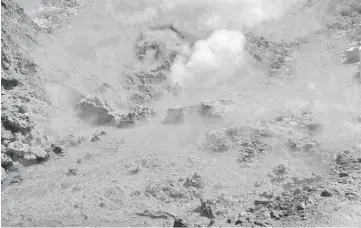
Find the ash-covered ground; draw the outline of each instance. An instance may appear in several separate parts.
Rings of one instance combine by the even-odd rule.
[[[360,54],[348,55],[347,48],[361,46],[361,2],[357,0],[231,0],[227,1],[145,0],[141,1],[105,0],[1,0],[1,226],[137,226],[198,227],[319,226],[358,226],[361,222],[361,103]]]

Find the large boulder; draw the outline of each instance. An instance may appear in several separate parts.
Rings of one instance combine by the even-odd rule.
[[[9,143],[8,148],[7,146],[6,154],[12,157],[24,157],[24,155],[29,153],[30,149],[29,145],[16,141],[14,142]]]
[[[8,155],[12,160],[22,162],[20,163],[27,164],[31,164],[39,162],[44,160],[48,158],[48,154],[45,150],[40,147],[31,147],[27,144],[19,142],[20,141],[16,141],[9,144],[6,151],[6,155]],[[7,161],[4,156],[4,162],[10,163],[9,162],[11,161]]]
[[[88,120],[95,124],[100,125],[110,124],[114,121],[115,117],[113,113],[114,110],[110,107],[106,101],[99,97],[91,97],[89,96],[79,101],[76,107],[79,112],[79,116],[84,119]]]

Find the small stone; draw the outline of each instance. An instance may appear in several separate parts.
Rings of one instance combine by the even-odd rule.
[[[28,107],[24,105],[23,105],[19,107],[19,112],[23,114],[27,113],[28,111]]]
[[[96,135],[91,138],[91,142],[96,142],[100,141],[100,137]]]
[[[208,227],[210,227],[214,225],[215,223],[214,219],[213,221],[212,219],[208,225]]]
[[[140,168],[139,166],[135,166],[137,167],[133,167],[130,169],[130,173],[134,175],[139,173],[141,169]]]
[[[187,226],[186,222],[182,219],[175,219],[174,222],[173,227],[187,227]]]
[[[315,146],[313,143],[308,143],[303,146],[303,150],[307,152],[316,147]]]
[[[254,200],[254,205],[256,206],[261,205],[265,206],[269,204],[271,201],[264,199],[266,200],[259,199],[261,200]]]
[[[232,219],[230,218],[228,218],[227,221],[227,223],[231,224],[232,223]]]
[[[324,197],[332,197],[332,193],[326,190],[324,190],[321,192],[321,196]]]
[[[253,213],[255,211],[255,207],[250,207],[246,209],[246,213],[247,212]]]
[[[244,218],[238,218],[240,219],[236,220],[235,225],[241,225],[247,220]]]
[[[201,214],[206,217],[210,218],[214,218],[215,217],[213,213],[213,207],[214,203],[210,200],[203,201],[205,200],[200,199],[201,201],[201,205],[200,210],[201,208]]]
[[[73,176],[78,175],[78,170],[74,168],[70,168],[66,174],[68,176]]]
[[[297,207],[297,210],[305,210],[305,204],[304,203],[300,203]]]
[[[271,218],[276,219],[276,220],[280,219],[280,214],[282,214],[278,211],[272,210],[270,213]]]
[[[65,149],[58,145],[52,144],[51,147],[54,153],[57,154],[61,154],[65,153]]]
[[[350,175],[346,172],[340,172],[339,175],[340,178],[344,177],[348,177]]]

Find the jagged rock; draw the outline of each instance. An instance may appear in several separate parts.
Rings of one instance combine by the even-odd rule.
[[[51,145],[52,151],[56,154],[61,154],[65,153],[65,150],[62,146],[53,144]]]
[[[69,168],[66,174],[68,176],[74,176],[78,175],[78,170],[74,168]]]
[[[196,173],[194,173],[191,178],[187,178],[184,184],[185,187],[192,187],[201,189],[205,187],[205,183],[200,175]]]
[[[201,215],[210,218],[215,218],[215,214],[214,213],[216,205],[212,200],[204,200],[201,198],[200,197],[201,204],[200,209]]]
[[[12,161],[11,157],[7,156],[7,155],[2,153],[1,156],[1,165],[4,169],[8,169],[13,165],[13,161]]]
[[[175,219],[174,222],[173,227],[188,227],[186,223],[183,219]]]
[[[30,149],[29,145],[21,143],[17,141],[11,143],[9,143],[7,148],[6,153],[7,154],[12,157],[15,156],[20,157],[18,158],[24,157],[24,155],[29,153]]]
[[[91,139],[91,142],[96,142],[101,140],[101,136],[107,135],[106,134],[106,132],[102,130],[97,132],[96,132]]]
[[[100,125],[112,124],[115,119],[115,115],[113,113],[114,110],[107,104],[107,102],[102,99],[98,97],[91,97],[89,96],[79,101],[76,107],[79,112],[80,117],[91,121],[92,123]]]
[[[45,159],[49,156],[47,152],[43,149],[40,147],[32,147],[31,149],[30,147],[30,152],[31,154],[36,156],[36,159],[41,160]]]
[[[215,223],[214,219],[213,221],[212,219],[207,226],[208,227],[212,227]]]
[[[155,117],[156,117],[156,113],[153,109],[144,107],[140,104],[133,108],[132,107],[128,114],[123,114],[119,116],[116,117],[115,122],[115,126],[121,128],[128,127],[135,124],[149,120],[150,120]]]

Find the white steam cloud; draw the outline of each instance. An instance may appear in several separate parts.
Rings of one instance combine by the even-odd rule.
[[[175,0],[171,1],[163,1],[162,8],[164,15],[174,15],[175,24],[181,27],[193,27],[193,30],[197,30],[205,33],[211,32],[210,37],[196,42],[194,46],[193,51],[189,56],[185,56],[178,58],[172,68],[171,80],[184,86],[196,85],[204,87],[211,87],[220,80],[235,73],[236,69],[241,67],[244,60],[243,51],[244,53],[245,38],[243,31],[258,25],[268,20],[276,19],[282,16],[287,9],[303,0],[200,0],[194,1]]]
[[[179,56],[172,68],[171,80],[184,86],[189,86],[194,83],[204,86],[210,86],[217,82],[217,78],[222,77],[226,77],[233,73],[236,69],[242,65],[245,40],[243,30],[252,28],[268,20],[280,18],[286,10],[298,3],[306,0],[151,0],[133,1],[107,0],[106,8],[117,22],[133,26],[147,26],[171,23],[180,30],[203,37],[202,40],[198,40],[195,44],[192,51],[186,55]],[[128,13],[116,12],[118,4],[127,5],[127,8],[135,8]]]
[[[187,61],[181,57],[177,59],[171,69],[171,79],[173,83],[177,83],[183,86],[186,84],[203,83],[211,83],[210,85],[214,84],[219,76],[224,76],[232,74],[235,69],[243,62],[243,52],[245,40],[244,35],[240,32],[232,30],[222,30],[215,30],[207,40],[200,40],[195,43],[194,49]]]

